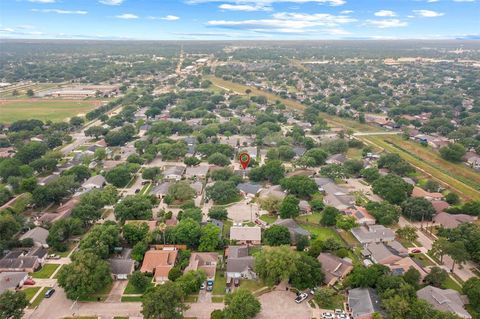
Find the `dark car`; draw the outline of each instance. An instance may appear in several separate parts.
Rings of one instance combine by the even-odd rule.
[[[234,282],[235,287],[239,287],[240,283],[240,281],[237,277],[236,279],[235,277]]]
[[[49,298],[54,294],[55,290],[56,289],[50,288],[45,294],[45,298]]]
[[[413,248],[412,253],[421,253],[421,250],[419,249],[414,249]]]

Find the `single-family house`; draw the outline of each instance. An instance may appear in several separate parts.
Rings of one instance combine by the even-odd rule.
[[[431,201],[436,200],[442,200],[444,197],[442,193],[434,192],[429,192],[419,187],[415,186],[414,187],[411,196],[411,197],[426,198],[426,199]]]
[[[27,250],[21,249],[15,249],[8,253],[4,258],[0,259],[0,272],[33,272],[40,268],[44,264],[46,257],[48,254],[48,250],[43,247],[33,247]]]
[[[431,201],[432,205],[434,208],[437,214],[439,214],[443,212],[451,206],[445,201],[441,200],[433,200],[435,201]]]
[[[22,235],[21,235],[19,239],[22,240],[29,238],[32,239],[35,246],[40,246],[48,248],[47,239],[49,232],[47,229],[40,227],[36,227],[31,229]]]
[[[256,226],[252,227],[232,226],[230,229],[230,240],[236,241],[239,245],[259,245],[261,242],[261,228]]]
[[[256,279],[256,274],[254,271],[254,257],[249,255],[249,250],[248,246],[229,246],[226,251],[227,258],[226,263],[226,269],[227,283],[233,279],[239,278],[250,279]]]
[[[403,259],[392,251],[394,250],[389,249],[386,244],[382,243],[378,243],[374,242],[375,243],[370,243],[366,245],[362,252],[362,255],[367,258],[369,258],[375,263],[384,265],[388,265],[396,262]]]
[[[389,228],[387,228],[382,225],[365,225],[367,226],[362,226],[351,229],[351,232],[358,241],[363,245],[371,243],[390,242],[395,240],[395,234],[393,230]]]
[[[262,190],[262,186],[260,184],[248,183],[241,183],[237,185],[237,188],[243,196],[247,196],[254,197]]]
[[[170,182],[164,182],[160,184],[153,187],[150,193],[160,199],[164,197],[164,196],[168,194],[168,191],[171,184]]]
[[[348,290],[347,306],[352,315],[353,319],[371,319],[374,313],[382,313],[380,305],[380,299],[376,293],[372,288],[356,288]]]
[[[358,224],[361,225],[373,225],[376,223],[376,219],[368,213],[367,209],[363,207],[359,206],[355,206],[354,208],[350,208],[343,211],[345,215],[353,216]]]
[[[335,154],[330,156],[329,156],[325,162],[327,163],[325,164],[344,164],[347,159],[346,155],[344,154]]]
[[[174,247],[165,247],[162,249],[155,250],[157,249],[150,250],[145,253],[142,265],[140,271],[145,273],[149,273],[153,274],[155,281],[159,283],[163,282],[168,281],[168,274],[170,270],[174,267],[178,254],[178,250]]]
[[[96,176],[92,176],[85,181],[82,185],[82,188],[86,190],[96,189],[100,189],[104,187],[106,184],[106,178],[101,175],[94,175]]]
[[[420,263],[416,262],[415,260],[410,257],[403,257],[403,258],[391,264],[387,265],[387,267],[389,267],[391,271],[394,275],[402,275],[407,272],[410,268],[414,268],[418,271],[420,275],[420,279],[423,280],[428,273],[427,272]]]
[[[163,174],[165,179],[169,180],[180,181],[185,171],[185,167],[183,166],[171,166],[166,168]]]
[[[341,258],[330,253],[321,253],[317,258],[320,263],[322,268],[322,272],[325,274],[324,279],[324,283],[330,286],[332,286],[339,281],[343,280],[353,269],[353,265],[351,261]]]
[[[214,280],[218,261],[218,253],[212,252],[205,252],[199,253],[195,252],[190,255],[189,265],[185,268],[184,273],[192,270],[195,271],[201,269],[206,273],[208,280]]]
[[[24,283],[28,278],[28,273],[26,272],[4,272],[0,273],[0,295],[6,291],[9,290],[13,291],[17,289],[22,287]]]
[[[116,280],[127,280],[129,275],[134,271],[134,262],[132,259],[128,259],[112,258],[113,259],[109,259],[109,264],[113,278]]]
[[[291,219],[279,219],[272,224],[282,226],[287,228],[290,234],[291,240],[292,243],[296,243],[297,239],[302,236],[309,238],[310,238],[310,232],[306,230],[299,226],[295,220]]]
[[[434,225],[437,226],[441,226],[445,228],[452,229],[457,227],[462,223],[469,223],[474,221],[477,219],[476,217],[464,214],[451,214],[444,212],[442,212],[434,216],[433,221]]]
[[[321,186],[325,194],[324,197],[324,205],[332,206],[342,211],[355,206],[355,196],[349,195],[349,191],[345,188],[339,186],[334,183],[328,183]]]
[[[185,173],[185,177],[190,179],[197,178],[201,179],[205,179],[208,173],[210,167],[207,165],[200,165],[196,166],[188,166],[186,169]]]
[[[432,286],[427,286],[417,291],[417,297],[427,302],[434,308],[440,311],[446,312],[450,312],[462,318],[471,319],[472,317],[464,308],[465,303],[463,298],[457,291],[450,289],[442,289]]]

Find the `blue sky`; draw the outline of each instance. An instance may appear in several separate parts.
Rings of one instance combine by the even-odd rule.
[[[222,39],[226,40],[243,39],[350,39],[354,38],[365,39],[437,39],[471,37],[480,38],[480,0],[258,0],[69,0],[0,0],[0,38],[117,39],[169,40],[174,39]]]

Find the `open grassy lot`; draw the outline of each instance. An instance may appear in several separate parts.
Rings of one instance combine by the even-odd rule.
[[[81,114],[84,114],[100,105],[101,101],[90,100],[86,101],[82,100],[64,100],[52,99],[48,100],[40,99],[11,99],[7,100],[0,100],[0,123],[11,123],[18,120],[25,119],[33,119],[57,121],[61,121],[70,117]]]
[[[44,287],[40,293],[37,297],[29,306],[30,309],[36,308],[42,302],[45,297],[45,293],[51,288],[48,287]]]
[[[301,215],[295,219],[298,221],[315,224],[319,224],[322,218],[322,213],[318,212],[313,212],[315,213]]]
[[[21,290],[25,293],[26,297],[26,298],[29,302],[38,291],[41,287],[27,287],[29,288],[25,288]]]
[[[145,292],[139,290],[134,286],[132,285],[130,281],[129,281],[126,288],[125,287],[124,294],[130,295],[128,294],[142,294]],[[145,290],[146,290],[154,285],[153,282],[149,282],[149,284]]]
[[[51,276],[60,265],[58,264],[50,264],[46,263],[48,264],[44,264],[42,268],[38,271],[31,274],[33,278],[46,279],[50,278]]]
[[[456,164],[443,160],[438,153],[411,141],[406,141],[398,136],[369,136],[360,138],[363,140],[379,146],[390,152],[398,153],[403,158],[424,172],[440,182],[445,186],[450,188],[466,199],[480,198],[480,174],[474,171],[462,164]]]
[[[332,238],[337,240],[341,243],[341,239],[337,233],[333,229],[305,223],[300,223],[300,226],[311,233],[314,237],[321,240],[325,240],[329,238]]]

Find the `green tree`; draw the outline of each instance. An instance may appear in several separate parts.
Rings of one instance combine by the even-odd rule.
[[[465,282],[462,289],[464,294],[467,295],[471,305],[476,308],[480,310],[480,279],[475,277],[471,278]]]
[[[432,285],[436,287],[441,287],[448,277],[448,273],[443,269],[436,266],[435,266],[430,269],[430,273],[424,278],[425,283],[428,284]]]
[[[188,246],[193,248],[198,246],[199,242],[202,232],[201,228],[198,222],[190,218],[186,218],[181,220],[175,228],[174,233],[175,239],[177,243],[184,244]]]
[[[153,181],[157,180],[160,174],[160,169],[157,167],[151,167],[149,168],[145,168],[142,173],[142,178],[145,179]]]
[[[333,309],[334,307],[335,298],[336,294],[335,290],[329,287],[321,287],[315,291],[314,298],[315,301],[321,308],[326,309]]]
[[[117,187],[122,188],[126,186],[129,182],[131,180],[132,176],[130,171],[126,165],[119,165],[114,168],[105,175],[106,181]]]
[[[330,206],[328,206],[324,209],[323,214],[321,221],[322,225],[329,226],[334,226],[336,223],[337,218],[340,214],[340,211],[334,207]]]
[[[187,181],[180,181],[174,183],[169,186],[168,193],[175,201],[179,201],[183,202],[194,198],[195,194],[195,189],[191,188]]]
[[[285,170],[281,161],[277,160],[268,160],[263,166],[259,167],[252,168],[249,173],[250,180],[257,182],[264,181],[268,181],[273,184],[278,184],[285,174]]]
[[[12,238],[20,229],[21,228],[21,224],[17,221],[11,213],[5,210],[5,211],[0,212],[0,241],[6,241]]]
[[[240,194],[234,183],[227,181],[218,181],[213,185],[206,188],[206,197],[213,200],[216,204],[223,205],[236,201],[240,198]]]
[[[409,226],[407,225],[396,230],[396,232],[397,236],[410,242],[416,241],[415,240],[419,237],[418,236],[416,232],[416,228],[412,226]]]
[[[422,221],[431,220],[436,213],[435,209],[430,201],[424,198],[417,197],[408,198],[401,206],[402,208],[402,212],[404,216],[414,221]]]
[[[138,223],[131,223],[124,225],[123,230],[123,236],[126,241],[131,245],[134,245],[139,242],[145,240],[149,232],[149,228],[146,222],[140,222]]]
[[[372,189],[374,193],[382,197],[386,200],[392,204],[400,204],[408,198],[413,190],[413,186],[405,182],[401,177],[392,174],[388,174],[381,177],[374,181],[372,185]]]
[[[372,202],[374,201],[368,203],[365,207],[370,214],[375,218],[378,223],[387,226],[393,225],[398,223],[401,211],[400,207],[393,205],[386,201],[378,202]]]
[[[318,187],[315,182],[310,178],[306,176],[300,176],[294,176],[286,178],[281,181],[281,186],[291,194],[298,196],[303,198],[312,196],[313,194],[318,192]]]
[[[291,250],[289,246],[280,246],[278,247],[265,247],[262,249],[262,253],[255,256],[255,268],[259,277],[269,285],[273,285],[279,283],[280,281],[289,279],[291,274],[298,270],[296,268],[298,256],[295,251]]]
[[[465,147],[462,144],[458,143],[453,143],[441,148],[440,149],[439,151],[442,158],[449,161],[454,162],[461,162],[464,155],[465,155],[466,151]]]
[[[134,271],[129,277],[129,281],[137,291],[144,292],[148,286],[151,279],[143,273],[139,271]]]
[[[186,295],[196,293],[198,293],[202,284],[207,278],[206,274],[204,270],[200,269],[201,270],[194,271],[192,270],[185,273],[179,278],[175,282],[181,287],[183,291]]]
[[[355,217],[351,216],[343,215],[338,215],[336,219],[336,227],[345,230],[349,230],[357,225]]]
[[[273,225],[264,231],[263,236],[263,240],[265,245],[274,246],[286,245],[290,245],[291,240],[290,233],[287,227],[278,225]]]
[[[221,207],[212,207],[209,211],[208,216],[213,219],[220,220],[226,220],[228,217],[228,213],[226,209]]]
[[[253,294],[248,290],[242,288],[237,290],[233,294],[228,294],[225,298],[225,303],[226,307],[223,311],[223,318],[228,319],[248,319],[253,318],[260,312],[261,308],[261,304]]]
[[[220,229],[216,226],[210,223],[206,225],[201,229],[200,243],[198,247],[198,250],[202,252],[206,252],[215,251],[219,246],[221,241],[219,236],[220,234]]]
[[[24,292],[22,291],[15,292],[7,290],[0,295],[0,318],[5,319],[21,319],[24,314],[24,309],[27,307],[29,303]]]
[[[121,202],[117,204],[114,211],[116,218],[122,222],[126,220],[148,220],[152,218],[152,210],[153,206],[150,198],[145,196],[137,195],[135,196],[128,196],[124,198]]]
[[[146,252],[148,249],[148,244],[146,241],[142,241],[137,243],[133,246],[131,255],[133,260],[140,262],[143,261],[144,256]]]
[[[259,198],[258,200],[260,207],[265,210],[271,214],[278,212],[280,208],[282,201],[282,199],[278,197],[274,196],[267,196],[269,197]]]
[[[448,253],[450,243],[447,239],[440,237],[432,244],[431,252],[435,257],[440,258],[440,263],[443,263],[443,259],[444,255]]]
[[[298,216],[300,211],[299,206],[299,199],[292,195],[287,195],[283,200],[279,209],[280,217],[284,219],[290,218],[294,218]]]
[[[230,160],[228,157],[221,153],[214,153],[208,157],[208,163],[220,166],[226,166],[230,164]]]
[[[418,270],[413,267],[411,267],[403,274],[403,278],[405,282],[413,286],[414,287],[418,287],[419,281],[420,283],[421,276]]]
[[[108,263],[92,252],[85,251],[81,251],[74,254],[72,258],[72,263],[63,266],[58,273],[58,283],[65,291],[68,298],[74,300],[94,293],[108,284],[112,281],[110,274],[110,269]]]
[[[296,267],[297,271],[291,273],[290,278],[291,283],[296,289],[303,290],[309,288],[313,288],[321,285],[324,278],[322,271],[321,266],[317,259],[301,252],[299,256],[296,261]]]
[[[183,319],[183,312],[189,308],[183,301],[185,295],[181,288],[176,283],[170,282],[166,282],[165,284],[156,286],[145,293],[142,300],[142,314],[145,319]]]
[[[381,177],[381,176],[378,169],[374,167],[368,167],[370,168],[365,168],[360,171],[360,175],[369,183],[371,184],[372,183],[376,180]]]
[[[347,282],[353,287],[375,287],[380,278],[390,272],[389,268],[380,264],[376,264],[369,267],[361,266],[355,266],[352,272],[348,278],[347,277]]]
[[[90,231],[84,236],[80,242],[80,249],[84,250],[88,250],[94,253],[103,259],[107,259],[112,252],[113,254],[114,247],[118,247],[119,243],[120,229],[116,224],[109,222],[103,224],[92,227]]]
[[[453,261],[452,267],[451,270],[453,273],[456,264],[460,264],[461,265],[470,259],[470,255],[465,246],[465,243],[461,241],[456,241],[449,244],[448,253],[449,254]]]

